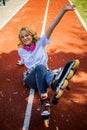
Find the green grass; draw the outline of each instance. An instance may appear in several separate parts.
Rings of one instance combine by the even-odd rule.
[[[85,24],[87,25],[87,0],[71,0],[71,2],[75,5],[78,12],[82,18]]]

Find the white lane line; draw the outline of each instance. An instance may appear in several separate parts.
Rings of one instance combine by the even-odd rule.
[[[30,124],[30,120],[32,108],[32,105],[34,97],[34,93],[35,93],[34,89],[30,89],[29,97],[28,98],[28,102],[26,110],[24,122],[22,130],[28,130]],[[47,1],[47,2],[45,14],[44,18],[43,23],[41,34],[42,35],[43,34],[45,29],[47,16],[49,4],[50,0]]]
[[[45,14],[44,18],[43,23],[41,34],[42,35],[44,33],[46,24],[47,17],[48,11],[50,0],[47,1],[47,2]]]
[[[77,10],[75,10],[75,12],[83,26],[86,31],[87,31],[87,26],[81,17]],[[71,5],[74,4],[70,1],[72,0],[68,0]]]
[[[6,19],[0,27],[0,30],[7,24],[18,11],[30,0],[25,0],[22,4],[18,6],[18,8],[14,10],[13,8],[14,11],[12,11],[12,15],[7,19]],[[10,7],[7,7],[10,5],[7,5],[2,8],[6,9]],[[10,2],[9,4],[11,4]],[[7,2],[7,4],[8,4],[8,3]],[[14,3],[13,2],[13,4],[14,4]],[[1,10],[0,9],[0,11],[1,11]],[[5,17],[5,16],[4,15],[4,17]]]
[[[29,94],[27,107],[26,111],[25,116],[23,127],[22,129],[24,130],[28,130],[30,122],[31,113],[33,100],[34,98],[34,91],[35,93],[34,89],[30,89],[30,93]]]

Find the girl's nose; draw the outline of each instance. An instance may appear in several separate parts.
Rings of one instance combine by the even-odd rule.
[[[28,37],[24,36],[24,40],[25,39]]]

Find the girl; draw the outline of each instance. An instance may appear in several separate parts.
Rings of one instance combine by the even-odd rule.
[[[57,93],[58,94],[61,87],[61,86],[59,87],[60,80],[58,80],[59,78],[59,73],[61,73],[61,68],[59,69],[58,70],[56,74],[53,71],[49,70],[47,65],[48,57],[45,48],[46,44],[48,44],[50,43],[50,39],[49,39],[54,29],[61,19],[62,17],[65,13],[66,12],[70,10],[74,10],[75,6],[73,5],[70,6],[66,5],[61,11],[57,17],[55,18],[46,31],[40,38],[35,31],[30,28],[26,27],[22,27],[19,33],[19,36],[20,42],[18,46],[18,53],[21,59],[22,60],[19,60],[17,64],[20,65],[24,64],[27,68],[28,69],[25,79],[24,77],[25,84],[29,86],[30,88],[34,88],[34,89],[38,88],[38,91],[41,97],[41,104],[45,104],[44,105],[46,109],[41,112],[41,116],[43,116],[43,117],[48,115],[49,117],[50,113],[47,109],[48,106],[48,108],[50,107],[49,98],[48,100],[47,86],[50,86],[54,91],[58,90]]]

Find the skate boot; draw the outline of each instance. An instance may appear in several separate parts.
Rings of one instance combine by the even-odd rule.
[[[43,97],[40,99],[41,103],[41,108],[40,106],[41,112],[41,116],[44,120],[44,123],[45,127],[49,127],[49,123],[50,113],[50,99],[45,97]]]
[[[68,88],[68,83],[69,81],[74,75],[75,74],[80,62],[79,60],[74,60],[76,61],[70,61],[67,63],[66,64],[62,70],[59,76],[58,74],[58,77],[54,77],[51,87],[56,93],[55,94],[52,101],[53,104],[57,104],[59,99],[60,99],[63,94],[63,93],[65,89],[70,90],[69,86]]]
[[[41,115],[44,119],[48,119],[50,115],[50,110],[49,112],[50,106],[50,99],[48,98],[43,97],[40,99],[41,103],[42,110],[41,111]]]

